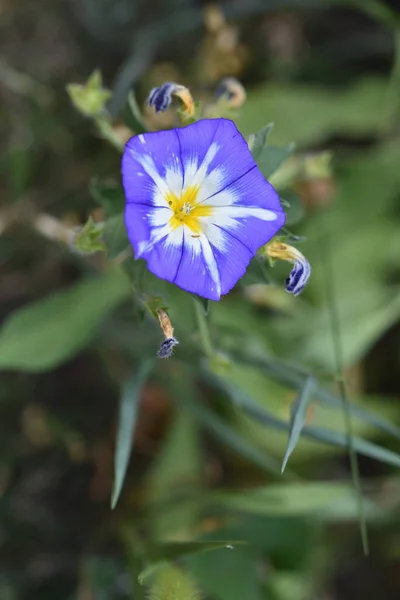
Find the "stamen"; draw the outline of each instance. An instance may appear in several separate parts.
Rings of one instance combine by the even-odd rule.
[[[182,205],[181,210],[185,215],[189,215],[191,212],[193,207],[191,203],[190,202],[186,202]]]

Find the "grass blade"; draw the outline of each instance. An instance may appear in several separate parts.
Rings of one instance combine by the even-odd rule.
[[[154,359],[148,359],[141,364],[137,372],[122,385],[117,432],[116,446],[114,460],[114,482],[111,501],[111,509],[115,508],[121,492],[129,462],[133,441],[133,436],[139,403],[141,390],[149,375],[154,363]]]
[[[315,389],[315,380],[310,376],[306,381],[299,395],[291,407],[291,414],[288,444],[283,461],[281,471],[283,474],[290,456],[298,442],[304,423],[308,406]]]
[[[303,516],[312,515],[313,519],[332,520],[353,520],[357,515],[358,508],[351,483],[345,482],[323,481],[319,482],[304,482],[285,484],[274,484],[245,491],[241,490],[218,491],[211,495],[215,503],[227,510],[235,510],[251,514],[267,516]],[[384,511],[372,500],[368,500],[368,517],[373,518],[379,518]]]
[[[275,474],[279,474],[280,470],[278,462],[272,457],[267,455],[257,447],[243,437],[228,425],[216,416],[213,412],[202,405],[186,404],[185,408],[195,415],[199,421],[207,429],[213,434],[223,443],[230,447],[236,452],[249,460],[269,473]]]
[[[227,423],[220,418],[210,409],[202,403],[195,388],[191,377],[186,377],[181,373],[180,381],[170,380],[169,385],[171,395],[178,405],[180,410],[189,412],[191,416],[220,441],[231,448],[237,453],[271,474],[276,475],[280,475],[280,466],[278,462],[275,458],[270,456],[237,432]]]
[[[336,364],[336,376],[338,381],[344,416],[347,436],[347,442],[350,465],[354,488],[359,510],[359,518],[361,541],[365,557],[369,554],[369,547],[367,527],[363,500],[357,454],[357,451],[355,447],[349,402],[344,375],[344,362],[341,338],[341,324],[337,300],[337,296],[335,284],[335,275],[332,258],[332,250],[328,226],[321,239],[321,247],[324,251],[323,271],[328,302],[328,308],[332,335],[333,351],[334,360]]]
[[[235,405],[249,416],[259,422],[278,430],[285,431],[289,431],[289,426],[287,422],[277,417],[262,407],[246,393],[245,393],[236,386],[231,385],[228,381],[209,372],[203,371],[203,375],[208,382],[222,392],[224,392]],[[379,461],[400,468],[400,455],[375,444],[357,437],[353,437],[353,442],[355,450],[360,454],[364,455]],[[348,448],[348,440],[347,436],[340,432],[320,427],[304,426],[300,435],[333,446],[344,448]]]
[[[278,361],[274,359],[270,360],[264,358],[249,356],[239,352],[231,353],[232,359],[240,363],[257,368],[273,377],[277,380],[295,389],[299,390],[303,387],[307,377],[312,377],[311,373],[294,365]],[[349,402],[349,409],[352,415],[363,420],[377,429],[400,440],[400,428],[391,422],[368,410]],[[335,394],[316,381],[315,396],[321,403],[334,408],[342,408],[342,400]]]

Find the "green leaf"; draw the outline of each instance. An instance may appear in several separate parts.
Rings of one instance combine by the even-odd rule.
[[[181,542],[171,542],[161,543],[157,542],[157,553],[159,557],[165,560],[172,561],[185,556],[225,548],[231,551],[236,546],[241,545],[245,545],[246,541],[230,540],[216,540],[212,541],[203,541]]]
[[[298,145],[310,145],[327,139],[334,134],[344,133],[348,136],[374,134],[382,125],[384,118],[382,107],[387,85],[385,78],[371,78],[362,78],[343,90],[334,91],[315,85],[305,85],[278,83],[269,83],[249,91],[246,102],[242,108],[237,119],[238,128],[245,136],[263,127],[264,114],[267,114],[276,125],[271,135],[273,143],[279,145],[295,140]]]
[[[105,251],[106,247],[101,240],[103,231],[103,223],[95,223],[90,216],[89,219],[79,232],[74,237],[74,245],[77,250],[82,253],[89,254],[99,251]]]
[[[312,376],[309,372],[296,367],[290,363],[286,364],[275,360],[268,360],[253,356],[248,356],[243,353],[236,352],[232,354],[237,362],[257,368],[273,377],[279,381],[295,389],[301,390],[307,377]],[[351,414],[372,426],[385,433],[400,439],[400,428],[392,423],[362,407],[350,402],[349,407]],[[324,386],[316,382],[315,395],[321,404],[343,410],[343,406],[342,399]]]
[[[258,167],[266,179],[270,177],[292,153],[294,149],[294,144],[289,144],[285,147],[265,146],[256,160]]]
[[[85,85],[71,83],[66,86],[66,90],[75,108],[84,115],[94,117],[98,115],[104,108],[107,102],[112,95],[112,91],[102,88],[102,79],[101,72],[97,70],[92,73]]]
[[[89,344],[99,326],[105,317],[113,308],[130,294],[130,282],[121,271],[113,270],[99,276],[87,278],[75,284],[68,289],[53,294],[14,312],[6,321],[0,332],[0,369],[18,369],[31,372],[42,371],[53,368],[71,357]]]
[[[343,293],[337,304],[342,307],[341,314],[341,342],[343,350],[345,365],[355,364],[363,358],[368,350],[382,337],[383,333],[396,323],[400,317],[400,294],[390,293],[384,293],[383,288],[377,288],[377,295],[373,298],[371,281],[371,302],[364,295],[361,307],[359,301],[355,296],[349,298]],[[334,362],[332,355],[328,352],[326,343],[326,333],[329,327],[329,323],[322,309],[320,312],[315,314],[315,329],[309,332],[308,338],[304,340],[304,346],[302,350],[302,357],[308,362],[312,362],[322,368],[333,370]]]
[[[90,193],[93,198],[105,211],[109,217],[123,212],[125,204],[125,198],[121,186],[114,184],[102,184],[96,179],[92,179],[89,188]]]
[[[187,533],[198,523],[200,506],[199,497],[203,483],[202,475],[203,455],[198,424],[192,416],[183,411],[176,411],[174,419],[169,428],[168,434],[147,478],[147,497],[148,509],[147,513],[151,522],[149,536],[158,539],[168,539],[182,531]],[[192,500],[185,503],[171,504],[167,510],[160,510],[160,503],[168,501],[173,494],[182,494],[190,491],[194,493]]]
[[[201,585],[208,597],[219,600],[263,600],[264,596],[262,592],[258,571],[259,566],[262,560],[261,553],[257,550],[248,546],[237,547],[232,550],[224,549],[215,550],[215,552],[198,554],[185,558],[184,561],[189,567],[190,572]]]
[[[314,517],[356,518],[358,514],[358,509],[353,487],[350,483],[325,481],[321,482],[312,482],[300,483],[296,482],[285,484],[271,484],[265,487],[252,490],[233,492],[216,492],[213,496],[215,502],[227,509],[239,510],[248,513],[255,514],[289,516],[310,515]],[[371,516],[378,513],[378,508],[370,501],[367,507]]]
[[[203,404],[185,401],[181,403],[181,409],[186,410],[193,414],[203,426],[216,436],[219,441],[231,447],[234,451],[243,456],[266,471],[275,474],[279,473],[279,466],[275,458],[269,456],[255,445],[239,434],[231,427],[219,418]]]
[[[289,227],[297,223],[302,220],[305,214],[305,209],[303,204],[299,197],[295,193],[290,190],[282,190],[280,200],[286,214],[286,218],[285,225]]]
[[[282,464],[282,473],[284,472],[289,458],[299,440],[306,416],[307,409],[315,389],[315,381],[313,378],[309,377],[306,381],[299,395],[293,404],[291,410],[291,417],[288,444]]]
[[[400,467],[400,455],[359,437],[353,437],[353,447],[356,452],[374,459],[383,463],[389,464],[393,466]],[[302,433],[305,436],[318,441],[340,447],[348,448],[348,435],[337,431],[320,427],[304,426]]]
[[[108,219],[104,225],[103,236],[104,241],[107,248],[109,259],[114,259],[129,246],[129,242],[124,221],[124,216],[122,213],[113,216]]]
[[[143,585],[146,579],[152,575],[159,568],[168,564],[168,562],[172,562],[187,556],[224,548],[231,550],[237,546],[246,544],[245,541],[236,541],[226,540],[228,541],[180,542],[160,543],[157,541],[149,542],[150,547],[152,546],[157,549],[156,554],[152,553],[153,561],[144,570],[139,573],[138,578],[139,583]],[[157,555],[160,560],[154,560]]]
[[[250,134],[248,144],[254,159],[257,160],[260,156],[267,143],[268,137],[273,128],[273,123],[270,123],[263,128],[255,134]]]
[[[154,364],[154,359],[148,359],[142,363],[136,373],[129,378],[122,386],[119,413],[114,461],[114,482],[111,501],[111,508],[114,509],[120,496],[126,473],[133,443],[134,430],[140,399],[140,394]]]
[[[290,144],[282,148],[268,145],[267,142],[268,137],[273,127],[273,123],[266,126],[257,133],[249,136],[249,148],[252,154],[265,178],[267,178],[275,172],[279,167],[289,156],[293,151],[294,145]]]
[[[232,385],[221,377],[203,371],[203,374],[209,382],[214,384],[217,388],[226,393],[236,406],[258,422],[279,430],[288,430],[289,426],[285,421],[275,416],[263,408],[248,395],[236,386]],[[356,452],[392,466],[400,467],[400,455],[370,442],[357,437],[353,437],[353,447]],[[311,439],[339,447],[348,448],[348,440],[347,435],[336,431],[320,427],[305,426],[302,431],[302,435]]]

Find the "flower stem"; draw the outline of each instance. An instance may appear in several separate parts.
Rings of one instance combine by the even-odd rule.
[[[332,335],[333,349],[335,365],[336,377],[342,402],[345,427],[348,440],[348,449],[351,473],[354,485],[360,523],[360,531],[361,539],[364,555],[368,557],[369,551],[369,547],[368,536],[364,506],[362,494],[358,461],[356,452],[354,448],[353,435],[353,431],[347,390],[344,375],[344,361],[341,340],[341,336],[340,317],[337,304],[337,298],[335,286],[335,275],[332,260],[332,248],[328,228],[326,226],[321,242],[324,252],[323,261],[324,259],[323,271],[325,279],[325,284]]]
[[[102,137],[111,143],[118,151],[123,152],[124,148],[124,144],[118,137],[115,133],[110,121],[105,117],[101,116],[94,119],[95,124],[98,130]]]
[[[193,300],[199,335],[204,352],[207,357],[211,358],[214,354],[210,333],[207,319],[203,309],[200,304],[197,300]]]

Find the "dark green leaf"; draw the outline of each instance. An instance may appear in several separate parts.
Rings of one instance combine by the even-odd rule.
[[[173,542],[158,544],[158,548],[159,556],[169,561],[174,560],[183,556],[224,548],[231,550],[236,546],[245,544],[245,541],[229,540],[218,540],[214,541],[177,542]]]
[[[148,359],[142,363],[136,373],[122,385],[117,432],[116,444],[114,460],[114,482],[112,494],[111,506],[114,510],[121,492],[127,469],[132,448],[134,431],[141,391],[154,364],[154,359]]]
[[[158,542],[149,542],[149,545],[157,549],[156,554],[153,553],[153,561],[156,556],[159,557],[147,567],[139,574],[138,579],[141,584],[161,566],[165,564],[187,556],[224,548],[231,551],[237,546],[246,544],[246,541],[237,541],[225,540],[227,541],[181,542],[160,543]]]
[[[104,184],[100,183],[97,179],[93,179],[90,184],[89,190],[93,198],[105,211],[110,216],[119,214],[123,211],[125,204],[125,199],[122,187],[120,185]]]
[[[225,549],[216,550],[212,553],[197,554],[184,559],[191,573],[201,584],[208,597],[219,600],[263,600],[263,595],[258,574],[258,567],[261,561],[261,555],[256,549],[247,546],[235,548],[231,550]]]
[[[103,239],[107,248],[109,258],[114,259],[129,246],[129,242],[124,221],[124,215],[120,213],[109,218],[104,225],[103,235]]]
[[[285,469],[290,455],[293,451],[299,440],[306,416],[306,412],[316,386],[314,378],[309,377],[306,381],[299,395],[293,404],[291,410],[291,415],[288,444],[282,464],[282,474]]]
[[[115,269],[100,276],[92,277],[80,281],[66,290],[58,292],[16,311],[8,319],[0,332],[0,369],[18,369],[28,371],[43,371],[54,367],[65,361],[82,349],[91,341],[97,329],[108,312],[130,294],[130,282],[123,273]]]

